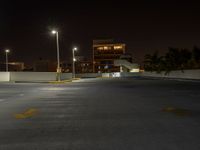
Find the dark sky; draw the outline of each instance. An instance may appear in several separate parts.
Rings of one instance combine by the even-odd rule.
[[[31,63],[41,57],[44,59],[56,60],[56,48],[55,37],[50,34],[50,30],[56,27],[59,31],[60,35],[61,57],[62,60],[70,60],[72,47],[75,45],[79,47],[79,55],[91,56],[92,40],[102,38],[112,38],[127,43],[127,52],[132,53],[136,61],[141,62],[143,59],[144,54],[151,53],[158,49],[162,53],[166,51],[168,47],[192,48],[195,45],[200,46],[200,3],[189,1],[187,3],[182,1],[166,1],[162,0],[158,1],[147,1],[141,0],[137,2],[133,1],[134,2],[124,0],[120,1],[108,0],[74,0],[70,2],[70,0],[61,1],[57,0],[52,1],[38,0],[30,0],[22,1],[18,0],[14,1],[8,0],[0,0],[0,61],[5,61],[3,49],[8,48],[12,50],[12,51],[9,57],[11,61],[24,61],[27,63]]]

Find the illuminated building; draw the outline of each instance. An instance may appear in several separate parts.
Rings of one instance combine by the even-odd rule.
[[[125,54],[125,44],[123,43],[114,42],[114,40],[94,40],[93,43],[93,72],[97,72],[101,73],[106,72],[118,72],[120,71],[120,67],[118,66],[114,66],[114,60],[119,59],[121,55]]]

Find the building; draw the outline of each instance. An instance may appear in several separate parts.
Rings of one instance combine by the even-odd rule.
[[[82,73],[91,73],[93,72],[92,61],[83,56],[75,56],[76,60],[75,65],[75,73],[79,74]],[[66,73],[72,72],[73,68],[72,61],[70,62],[63,62],[65,61],[61,62],[62,72],[68,72]]]
[[[101,73],[108,72],[120,72],[120,67],[118,66],[114,66],[114,60],[119,59],[120,59],[120,56],[125,54],[125,44],[123,43],[116,42],[113,40],[94,40],[93,43],[93,72],[97,72]]]
[[[75,63],[75,69],[76,73],[92,73],[93,71],[93,65],[91,64],[93,64],[91,60],[88,59],[83,56],[76,56],[76,60],[77,60]]]
[[[11,71],[23,71],[24,69],[24,62],[9,62],[8,65],[8,70]],[[0,63],[0,71],[6,71],[6,64],[4,63]]]
[[[61,63],[60,61],[60,66],[63,73],[67,73],[72,72],[72,63],[70,63],[66,61],[62,61]]]

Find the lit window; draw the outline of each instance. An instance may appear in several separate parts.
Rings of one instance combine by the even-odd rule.
[[[109,46],[104,46],[104,50],[111,50],[113,48]]]
[[[122,49],[122,46],[114,46],[114,49]]]
[[[103,48],[105,47],[99,47],[96,49],[101,50],[105,49]]]
[[[108,47],[106,46],[104,46],[104,50],[108,50]]]

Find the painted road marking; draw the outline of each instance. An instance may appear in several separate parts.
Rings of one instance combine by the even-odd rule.
[[[167,108],[164,108],[160,111],[165,112],[172,113],[178,116],[189,116],[193,113],[189,110],[180,108],[169,107],[165,107]]]
[[[16,114],[13,116],[17,119],[25,119],[30,118],[38,114],[38,110],[34,108],[30,108],[32,109],[29,109],[22,113]]]

